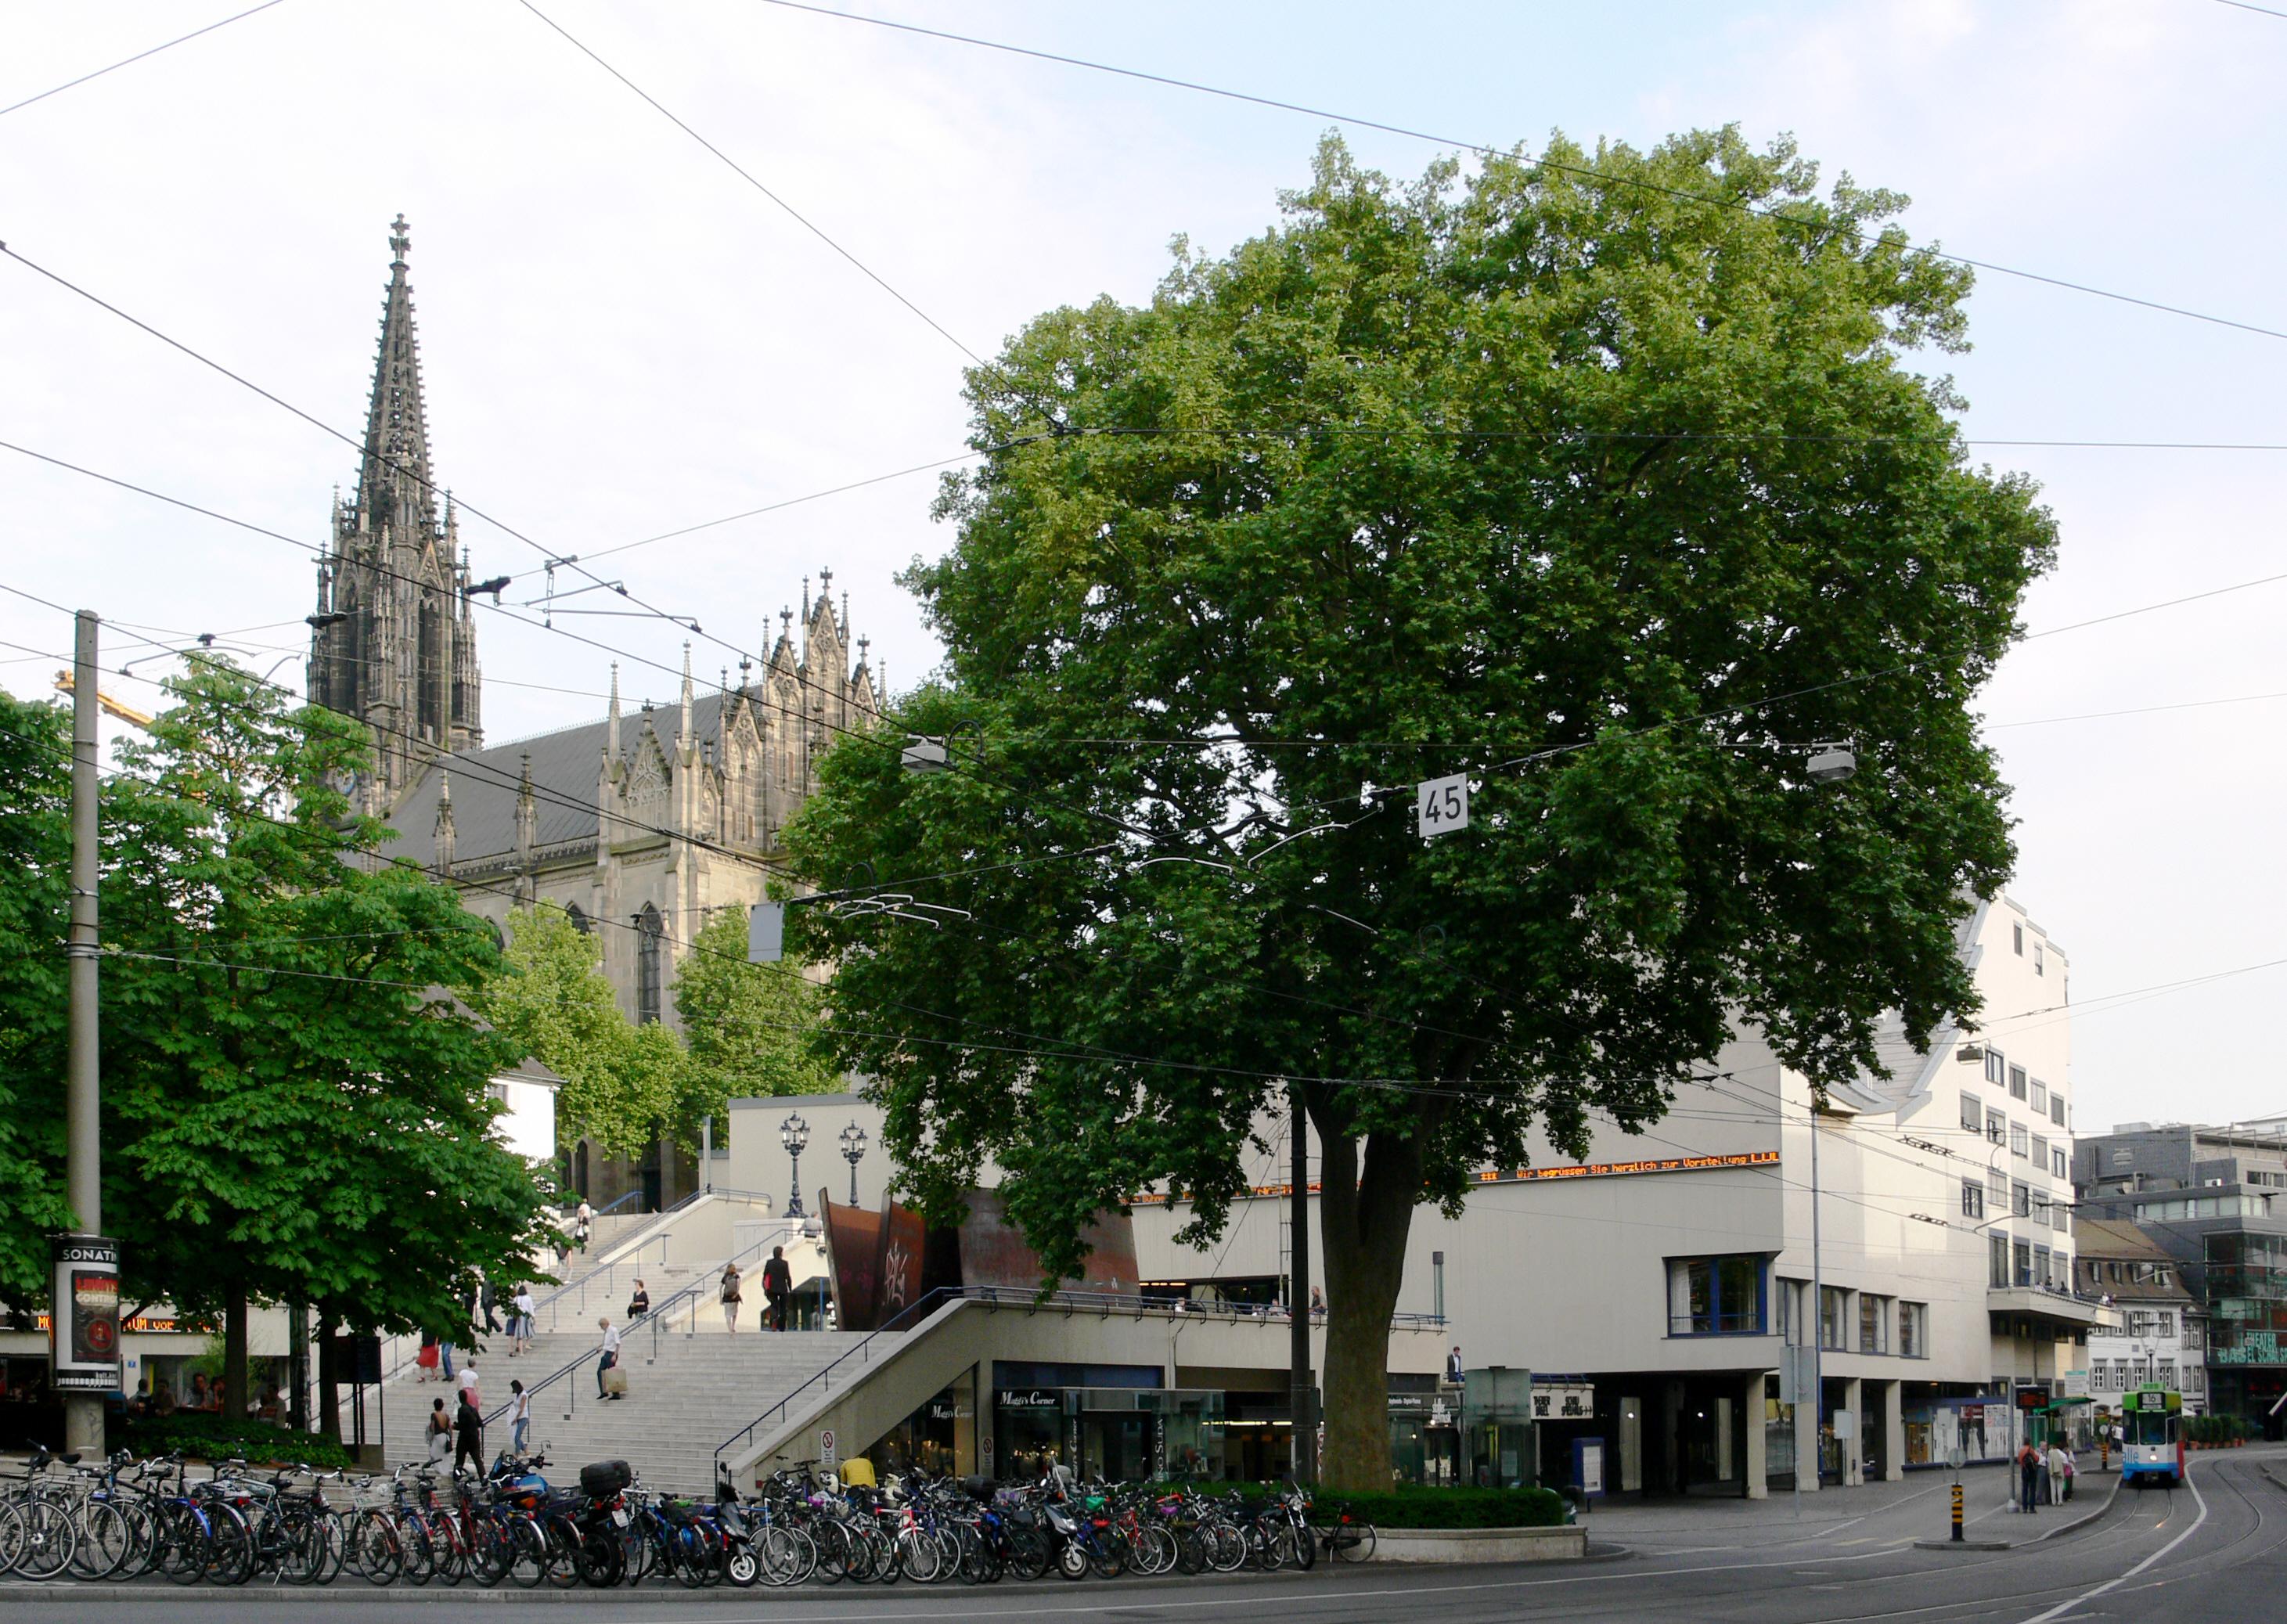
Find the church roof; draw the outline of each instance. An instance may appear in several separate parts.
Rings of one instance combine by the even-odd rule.
[[[608,721],[600,719],[514,741],[438,757],[429,764],[407,796],[385,820],[400,836],[384,848],[390,858],[433,866],[438,804],[444,775],[449,772],[455,867],[516,852],[516,811],[526,757],[534,790],[537,849],[597,838],[599,827],[597,792]],[[693,735],[702,740],[715,735],[724,698],[720,693],[694,696],[692,711]],[[659,706],[648,712],[651,725],[671,757],[679,746],[680,706]],[[629,751],[642,747],[645,711],[622,717],[622,735]]]

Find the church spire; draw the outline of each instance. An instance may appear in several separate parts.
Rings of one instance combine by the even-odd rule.
[[[401,213],[394,221],[389,241],[393,251],[358,490],[358,510],[376,533],[387,523],[399,546],[416,546],[439,533],[420,375],[417,338],[408,270],[409,229]]]

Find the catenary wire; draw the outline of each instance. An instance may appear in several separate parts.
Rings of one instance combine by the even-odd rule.
[[[784,9],[919,36],[1152,83],[1373,130],[1489,157],[1511,155],[1505,149],[1416,129],[1179,78],[876,17],[863,16],[794,0],[765,0]],[[1916,244],[1909,251],[1967,266],[2267,337],[2287,339],[2285,331]],[[1711,208],[1721,208],[1816,229],[1821,223],[1797,219],[1779,208],[1715,197],[1633,177],[1617,176],[1518,154],[1520,160],[1535,168],[1576,176],[1595,184],[1624,186]]]
[[[148,49],[1,108],[1,117],[178,45],[282,4],[282,0],[264,0],[261,4]]]

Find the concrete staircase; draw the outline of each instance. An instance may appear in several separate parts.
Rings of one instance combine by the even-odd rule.
[[[703,1319],[696,1334],[685,1333],[686,1312],[655,1335],[649,1320],[623,1334],[621,1365],[629,1378],[625,1399],[598,1404],[594,1372],[599,1337],[592,1324],[538,1336],[529,1352],[510,1359],[503,1338],[477,1359],[483,1406],[489,1414],[507,1401],[510,1379],[523,1379],[530,1388],[576,1359],[579,1367],[534,1395],[531,1439],[550,1456],[551,1478],[571,1481],[582,1463],[609,1458],[627,1458],[649,1487],[696,1493],[711,1488],[714,1450],[723,1440],[866,1339],[859,1333],[741,1331],[732,1336]],[[433,1399],[443,1397],[452,1410],[455,1394],[442,1382],[400,1381],[383,1390],[388,1456],[392,1464],[425,1458],[422,1428]],[[878,1335],[867,1353],[867,1364],[893,1350],[902,1333]],[[487,1429],[487,1457],[510,1442],[504,1419]],[[655,1299],[667,1295],[647,1274]],[[760,1305],[749,1294],[749,1311]]]

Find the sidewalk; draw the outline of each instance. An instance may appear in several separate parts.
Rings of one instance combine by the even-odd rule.
[[[1721,1499],[1601,1500],[1584,1517],[1593,1540],[1619,1543],[1649,1555],[1774,1548],[1799,1544],[1863,1549],[1886,1544],[1905,1547],[1931,1539],[1949,1542],[1951,1472],[1937,1469],[1911,1472],[1901,1479],[1800,1493],[1779,1489],[1765,1500]],[[1989,1550],[2031,1542],[2078,1525],[2086,1512],[2101,1513],[2119,1480],[2117,1458],[2110,1471],[2100,1473],[2093,1453],[2081,1465],[2075,1499],[2064,1506],[2041,1506],[2030,1517],[2011,1508],[2012,1473],[1999,1463],[1964,1469],[1966,1536]]]

